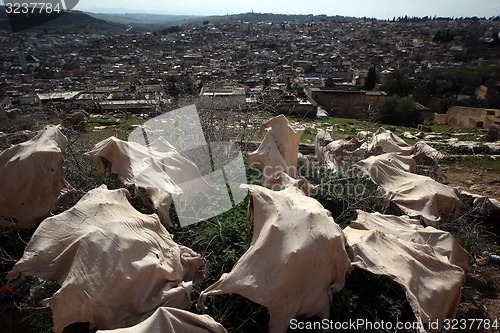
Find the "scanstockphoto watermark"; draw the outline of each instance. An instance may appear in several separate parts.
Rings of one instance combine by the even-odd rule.
[[[325,319],[314,322],[303,322],[296,319],[292,319],[289,326],[291,330],[320,330],[324,332],[332,332],[340,330],[347,331],[370,331],[379,330],[392,332],[405,331],[413,331],[417,332],[424,331],[436,331],[443,329],[447,331],[452,330],[488,330],[492,329],[497,330],[500,326],[499,319],[475,319],[471,318],[451,319],[447,319],[441,320],[435,320],[427,323],[413,322],[404,322],[376,321],[372,321],[365,319],[358,319],[341,322]]]
[[[349,331],[372,331],[376,330],[391,331],[391,332],[405,330],[412,330],[419,331],[423,326],[418,322],[398,322],[394,323],[389,321],[372,321],[364,319],[358,319],[341,322],[327,319],[324,319],[320,321],[310,322],[303,322],[296,319],[292,319],[289,326],[290,330],[321,330],[325,332],[332,332],[340,330]]]

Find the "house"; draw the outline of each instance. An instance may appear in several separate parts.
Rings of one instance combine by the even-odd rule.
[[[223,87],[219,88],[213,87],[203,87],[200,92],[199,97],[199,101],[197,102],[197,106],[203,108],[211,108],[222,109],[243,106],[246,102],[246,90],[244,87],[232,86],[227,87]]]
[[[182,60],[185,67],[189,67],[197,65],[202,65],[203,63],[203,57],[199,55],[189,54],[190,55],[185,55]]]
[[[64,107],[68,106],[72,103],[74,98],[80,94],[81,94],[81,91],[56,91],[48,93],[37,93],[37,99],[43,106],[47,106],[49,104],[56,104]]]
[[[387,95],[387,93],[379,91],[366,91],[364,103],[365,103],[365,109],[370,109],[378,103],[384,101]]]
[[[366,110],[370,109],[374,104],[383,100],[386,95],[384,92],[377,92],[371,91],[369,92],[357,90],[344,90],[336,89],[314,88],[308,88],[306,91],[308,98],[314,101],[325,109],[330,116],[363,119],[368,117]]]
[[[153,111],[159,104],[156,101],[143,99],[141,100],[109,100],[103,101],[99,103],[101,105],[103,112],[116,112],[118,111],[135,113],[137,114],[141,113],[145,113]]]
[[[445,115],[435,114],[435,122],[438,124],[447,124],[464,128],[486,128],[486,129],[495,124],[500,126],[500,109],[493,109],[479,108],[456,106],[454,106],[449,109]]]
[[[301,117],[315,118],[317,115],[318,105],[315,101],[303,100],[297,97],[296,94],[290,93],[285,93],[281,95],[277,103],[274,108],[276,113],[284,115],[288,117],[294,116],[303,118]]]
[[[313,69],[313,64],[311,61],[307,60],[294,60],[293,63],[293,67],[296,68],[300,68],[302,69],[304,73],[308,73],[312,71]]]

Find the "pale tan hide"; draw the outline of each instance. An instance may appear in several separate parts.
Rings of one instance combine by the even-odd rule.
[[[138,143],[123,141],[114,137],[111,137],[96,144],[93,150],[87,153],[97,164],[99,174],[103,174],[109,165],[112,172],[117,174],[120,180],[127,186],[133,185],[145,189],[152,203],[152,206],[158,214],[163,224],[171,226],[169,212],[172,201],[172,195],[191,194],[207,191],[210,187],[204,180],[195,164],[166,141],[160,139],[153,142],[147,147]]]
[[[380,128],[372,138],[370,141],[362,145],[361,152],[365,149],[368,155],[378,155],[388,153],[396,153],[405,156],[411,156],[417,164],[429,164],[443,158],[443,154],[423,141],[418,142],[414,145],[409,145],[401,138],[390,131]]]
[[[266,134],[262,142],[256,151],[248,154],[248,160],[249,164],[254,165],[260,168],[262,172],[261,181],[262,186],[278,191],[291,186],[296,186],[302,189],[306,195],[309,195],[311,186],[304,177],[298,177],[297,162],[299,147],[300,137],[305,130],[302,126],[292,125],[285,116],[281,115],[269,120],[261,126],[260,135],[261,137],[265,131]]]
[[[443,158],[444,155],[424,142],[419,142],[413,146],[409,145],[402,139],[391,132],[384,129],[380,128],[370,140],[362,143],[356,137],[348,141],[344,140],[339,140],[331,142],[325,146],[321,146],[321,141],[319,137],[316,141],[316,152],[318,161],[325,162],[332,169],[338,169],[341,164],[346,160],[356,162],[364,158],[375,155],[380,155],[390,153],[397,155],[410,157],[419,165],[424,165],[431,166],[433,171],[438,179],[446,180],[443,172],[436,161]],[[408,172],[415,173],[415,167]]]
[[[31,140],[13,146],[0,153],[0,227],[13,227],[21,229],[33,228],[52,212],[67,204],[72,199],[72,192],[69,185],[65,180],[63,174],[63,156],[62,151],[66,148],[67,139],[56,126],[47,126],[42,130]]]
[[[327,319],[330,312],[330,295],[344,288],[346,274],[350,269],[350,263],[345,248],[345,241],[341,230],[327,211],[314,199],[307,197],[294,186],[277,192],[258,186],[246,185],[252,196],[248,214],[254,219],[253,237],[250,247],[235,265],[230,273],[223,274],[220,280],[202,292],[198,304],[199,309],[203,308],[205,299],[209,296],[231,293],[236,293],[268,308],[270,315],[269,332],[274,333],[286,332],[291,319],[299,315],[310,316],[318,315]]]
[[[468,270],[468,253],[460,245],[450,233],[435,228],[430,226],[426,227],[421,226],[418,220],[412,219],[406,216],[401,216],[385,215],[378,213],[368,213],[357,209],[357,218],[349,226],[352,228],[360,230],[378,230],[384,233],[392,235],[402,240],[430,246],[434,249],[436,256],[440,259],[451,264],[458,266],[465,270]]]
[[[189,297],[193,278],[204,268],[204,260],[190,249],[175,243],[156,215],[144,215],[135,210],[127,200],[128,192],[124,189],[109,191],[104,185],[87,193],[74,207],[59,215],[47,219],[42,222],[25,249],[24,255],[7,276],[10,281],[21,276],[34,276],[48,280],[56,280],[61,287],[48,301],[53,313],[54,331],[60,333],[67,325],[77,322],[90,322],[91,326],[104,329],[113,329],[135,325],[148,317],[159,307],[164,305],[179,308],[189,308],[191,304]]]
[[[417,164],[421,164],[420,162],[427,160],[427,162],[429,161],[440,160],[444,158],[444,154],[440,152],[434,148],[428,145],[426,142],[420,141],[415,144],[412,153],[415,160]]]
[[[9,141],[8,135],[2,132],[0,132],[0,152],[6,149],[11,147],[11,145]]]
[[[444,154],[440,152],[426,143],[421,141],[416,143],[411,156],[415,161],[417,165],[421,165],[426,167],[431,173],[432,178],[442,183],[448,183],[448,180],[443,170],[439,164],[439,161],[444,158]]]
[[[369,155],[379,155],[385,153],[398,153],[404,155],[410,155],[415,147],[409,145],[402,139],[390,131],[380,128],[373,136],[370,141],[362,145],[366,148],[366,150]]]
[[[460,301],[462,287],[465,281],[465,274],[462,268],[451,264],[436,257],[433,247],[399,239],[395,235],[386,234],[378,230],[359,230],[348,227],[343,229],[350,247],[349,255],[353,266],[366,270],[374,274],[388,276],[402,286],[411,307],[418,321],[423,324],[438,321],[442,326],[444,318],[454,318]],[[427,332],[423,328],[420,332]]]
[[[180,309],[165,307],[161,307],[154,312],[152,316],[140,323],[131,327],[112,330],[100,330],[96,333],[227,333],[221,324],[217,323],[214,319],[207,315],[199,315]]]
[[[483,196],[477,194],[473,194],[466,191],[460,189],[456,189],[456,191],[462,200],[464,204],[469,206],[472,210],[481,214],[488,217],[500,217],[500,201],[495,199]]]
[[[360,147],[361,143],[357,138],[353,138],[350,140],[337,140],[330,143],[322,150],[324,155],[323,159],[326,164],[332,169],[338,169],[341,164],[346,160],[358,159],[364,155],[364,153],[357,149]]]
[[[300,137],[305,130],[304,126],[291,124],[285,116],[279,115],[265,122],[261,127],[259,134],[261,138],[266,131],[266,137],[271,136],[275,142],[277,147],[287,166],[289,171],[286,173],[295,178],[297,175],[297,157],[299,150]]]
[[[261,183],[265,188],[268,180],[273,178],[276,174],[285,173],[289,175],[289,167],[280,152],[277,144],[272,135],[266,135],[264,139],[256,151],[248,154],[248,162],[250,165],[254,165],[260,168],[262,172]]]
[[[302,177],[295,179],[291,177],[287,174],[283,172],[279,172],[275,174],[274,173],[273,177],[268,178],[263,186],[267,188],[275,191],[279,191],[285,188],[291,187],[295,187],[301,190],[306,196],[310,196],[311,192],[314,188],[307,180],[306,178]]]
[[[405,163],[402,156],[395,154],[385,154],[377,156],[372,156],[357,163],[359,167],[369,175],[373,182],[382,187],[386,191],[385,204],[386,208],[392,201],[406,213],[410,216],[420,216],[424,218],[427,224],[432,225],[439,221],[442,214],[455,217],[461,207],[461,201],[451,187],[441,184],[429,177],[410,173],[411,169],[411,163]]]
[[[371,139],[370,141],[363,144],[359,150],[361,152],[366,152],[367,155],[378,155],[388,153],[396,153],[405,156],[411,156],[417,164],[428,164],[441,159],[445,156],[437,150],[433,148],[423,141],[418,142],[414,145],[409,145],[401,138],[390,131],[380,128]]]
[[[316,160],[320,163],[324,163],[325,151],[326,146],[332,142],[333,140],[329,132],[323,129],[318,129],[315,139],[315,154]]]

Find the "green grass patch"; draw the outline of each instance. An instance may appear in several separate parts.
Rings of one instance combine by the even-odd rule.
[[[91,130],[96,127],[102,127],[100,126],[119,128],[126,131],[130,131],[134,129],[134,126],[142,124],[145,121],[135,118],[127,118],[123,119],[113,118],[89,118],[87,121],[87,130]]]
[[[324,117],[311,120],[309,119],[302,119],[297,122],[307,128],[301,138],[301,143],[311,144],[315,142],[315,139],[318,129],[323,129],[328,131],[334,140],[344,139],[356,136],[360,131],[368,131],[373,133],[382,128],[392,131],[397,135],[407,132],[414,135],[420,132],[416,129],[402,126],[386,125],[372,122],[346,118]],[[413,144],[419,141],[419,139],[404,139],[409,144]]]
[[[445,159],[440,162],[441,165],[446,166],[453,168],[453,166],[459,164],[461,169],[468,169],[475,170],[484,169],[488,171],[500,173],[500,161],[489,156],[463,156],[459,157],[456,157],[452,159]]]

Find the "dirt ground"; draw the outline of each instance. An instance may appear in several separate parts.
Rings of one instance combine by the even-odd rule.
[[[484,195],[495,199],[500,200],[500,157],[482,157],[480,162],[474,162],[475,156],[469,156],[467,157],[456,157],[450,158],[442,162],[441,164],[446,175],[450,186],[455,187],[460,187],[465,190],[470,192]]]
[[[500,222],[499,218],[494,218],[474,228],[479,235],[475,253],[470,253],[471,265],[463,291],[461,304],[456,319],[488,319],[495,321],[500,325],[500,264],[494,262],[488,257],[492,254],[500,254]],[[483,157],[479,158],[470,156],[466,157],[456,157],[447,159],[441,164],[450,186],[459,187],[472,193],[483,195],[500,200],[500,158]],[[499,329],[483,329],[456,330],[458,332],[499,332]]]

